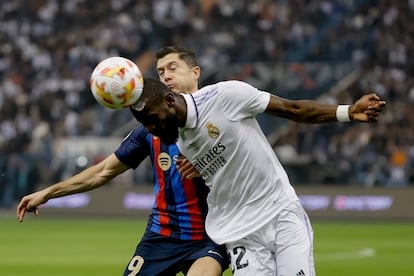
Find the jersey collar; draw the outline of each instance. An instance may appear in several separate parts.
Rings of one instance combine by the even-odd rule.
[[[198,113],[193,96],[190,94],[181,94],[184,98],[186,102],[187,108],[187,115],[186,122],[184,128],[195,128],[197,124],[198,120]]]

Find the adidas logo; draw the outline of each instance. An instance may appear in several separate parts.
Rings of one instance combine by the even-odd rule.
[[[305,274],[303,270],[302,269],[295,275],[298,276],[305,276]]]

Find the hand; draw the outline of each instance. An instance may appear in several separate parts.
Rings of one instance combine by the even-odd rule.
[[[19,222],[22,222],[25,214],[27,212],[33,212],[37,216],[39,215],[38,206],[46,202],[47,200],[42,191],[38,191],[40,192],[33,193],[23,197],[17,207],[17,218]]]
[[[350,106],[349,113],[350,118],[354,121],[365,122],[375,122],[385,106],[386,102],[381,100],[379,96],[373,93],[362,96],[356,103]]]
[[[178,170],[182,176],[184,178],[188,179],[192,179],[196,177],[201,177],[201,176],[197,170],[194,167],[189,160],[182,156],[180,156],[180,158],[176,161],[176,165]]]

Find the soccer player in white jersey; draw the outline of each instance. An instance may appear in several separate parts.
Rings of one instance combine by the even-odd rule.
[[[263,112],[304,123],[323,123],[341,121],[375,122],[386,103],[375,94],[367,94],[351,105],[331,105],[309,100],[294,101],[278,97],[240,81],[226,81],[207,86],[191,94],[178,94],[173,92],[165,85],[157,80],[145,79],[142,97],[130,109],[135,118],[142,123],[149,131],[166,142],[174,143],[177,139],[180,150],[200,173],[211,190],[207,199],[209,209],[206,221],[206,229],[209,236],[218,244],[226,244],[227,250],[230,256],[234,275],[314,275],[313,247],[312,228],[286,173],[255,119],[256,115]]]

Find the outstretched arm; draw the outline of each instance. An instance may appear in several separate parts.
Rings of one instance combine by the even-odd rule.
[[[271,95],[270,100],[265,112],[273,115],[289,119],[294,121],[306,123],[322,123],[338,121],[337,112],[338,106],[326,104],[310,100],[302,100],[294,101]],[[380,99],[378,95],[371,93],[363,96],[353,104],[348,107],[342,105],[339,109],[339,119],[343,121],[348,115],[350,120],[361,122],[375,122],[386,104],[385,102]]]
[[[99,163],[93,166],[88,168],[72,177],[41,190],[23,197],[17,207],[17,217],[20,222],[22,222],[26,212],[33,212],[38,216],[38,206],[45,203],[50,199],[64,196],[72,194],[84,192],[95,189],[103,185],[129,168],[125,165],[113,154],[112,154]]]

